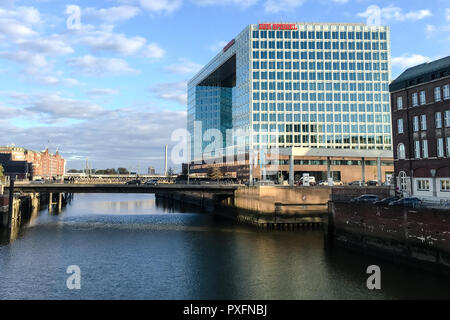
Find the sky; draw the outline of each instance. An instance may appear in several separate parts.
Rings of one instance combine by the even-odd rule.
[[[232,39],[249,24],[269,22],[349,22],[366,23],[374,8],[379,9],[382,24],[391,27],[391,46],[392,80],[408,67],[450,55],[450,2],[446,0],[375,1],[371,0],[91,0],[0,0],[0,145],[13,145],[39,151],[48,147],[51,152],[59,151],[67,161],[67,168],[84,168],[87,158],[91,168],[125,167],[132,171],[146,172],[148,166],[153,166],[161,173],[164,166],[164,145],[168,143],[170,151],[177,142],[171,140],[172,131],[186,127],[186,83]],[[169,161],[169,165],[178,171],[180,167]]]

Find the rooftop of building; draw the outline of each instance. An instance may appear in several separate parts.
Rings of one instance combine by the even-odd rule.
[[[449,56],[430,62],[424,63],[407,69],[390,84],[390,92],[395,91],[413,86],[418,85],[434,80],[445,77],[450,75],[450,56]]]
[[[25,153],[30,152],[40,154],[44,154],[46,153],[52,156],[60,155],[58,150],[54,153],[56,154],[51,154],[48,150],[48,148],[42,151],[38,151],[27,149],[23,147],[13,146],[0,146],[0,152],[13,152],[11,151],[23,152]]]

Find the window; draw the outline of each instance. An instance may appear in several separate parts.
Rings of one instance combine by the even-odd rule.
[[[443,88],[443,93],[444,99],[450,99],[450,85],[446,84],[448,85],[444,85]]]
[[[417,93],[413,93],[412,96],[412,102],[413,106],[417,106],[418,104],[418,95]]]
[[[426,115],[421,115],[421,130],[424,131],[427,129],[426,120]]]
[[[450,180],[441,180],[441,184],[439,185],[441,185],[440,190],[442,192],[450,192]]]
[[[415,158],[420,159],[420,142],[421,141],[417,140],[414,142],[415,154]]]
[[[422,105],[426,104],[426,98],[425,91],[421,91],[420,94],[420,104]]]
[[[398,122],[398,132],[399,134],[404,133],[403,128],[403,119],[399,119],[397,120]]]
[[[401,96],[399,97],[397,97],[397,109],[399,110],[403,109],[403,101]]]
[[[450,156],[450,137],[446,137],[446,153],[449,158]]]
[[[420,191],[429,191],[430,189],[430,184],[428,179],[421,179],[417,180],[417,190]]]
[[[405,159],[405,147],[403,143],[400,143],[397,148],[398,158],[399,159]]]
[[[438,138],[437,141],[437,156],[440,157],[444,157],[444,153],[443,138]]]
[[[414,116],[413,119],[413,131],[415,132],[419,131],[419,120],[418,116]]]
[[[405,191],[407,188],[407,177],[405,172],[403,171],[402,170],[399,174],[400,186],[400,190]]]
[[[438,128],[442,128],[442,116],[441,112],[436,112],[435,115],[435,127]]]
[[[435,101],[441,101],[441,92],[440,87],[436,87],[435,89],[434,87],[434,93]]]
[[[428,158],[428,141],[426,140],[422,140],[422,152],[423,158]]]
[[[450,127],[450,110],[446,110],[444,114],[444,119],[445,127]]]

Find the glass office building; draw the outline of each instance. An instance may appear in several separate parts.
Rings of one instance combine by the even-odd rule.
[[[283,148],[306,148],[391,150],[391,123],[389,86],[390,78],[390,41],[389,28],[384,26],[367,26],[363,24],[333,23],[328,24],[316,23],[267,23],[249,25],[188,82],[188,130],[191,135],[191,160],[201,158],[205,147],[204,136],[207,129],[214,128],[224,134],[223,147],[236,147],[237,138],[225,138],[227,129],[248,132],[239,143],[244,145],[243,151],[267,149],[276,146]]]

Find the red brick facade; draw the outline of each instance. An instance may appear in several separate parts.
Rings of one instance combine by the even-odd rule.
[[[11,154],[11,161],[26,161],[29,165],[29,176],[32,178],[47,178],[54,177],[63,176],[65,172],[65,166],[66,162],[61,156],[58,151],[54,154],[49,153],[48,149],[42,152],[38,152],[22,148],[14,147],[0,147],[0,153],[5,154]]]
[[[447,68],[436,70],[404,80],[404,84],[398,82],[391,92],[391,100],[395,173],[396,177],[407,176],[407,183],[403,178],[403,186],[397,178],[398,187],[413,195],[427,197],[450,197],[450,190],[442,189],[441,182],[448,186],[446,181],[450,178],[450,119],[445,119],[450,117],[450,96],[448,92],[450,84],[450,75]],[[398,154],[404,146],[404,155]],[[403,124],[403,131],[399,123],[399,119]],[[437,181],[432,181],[434,176]],[[415,149],[419,147],[420,152]]]

